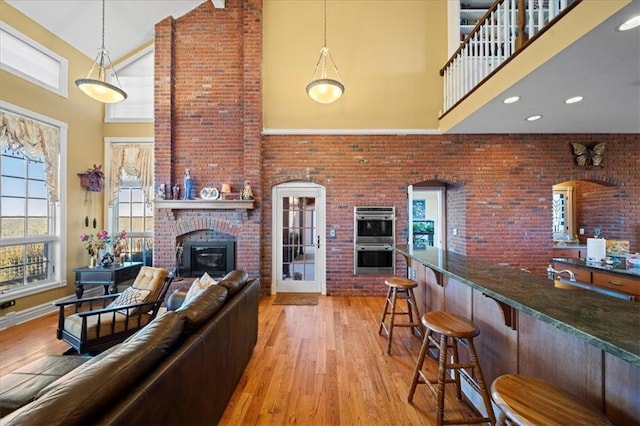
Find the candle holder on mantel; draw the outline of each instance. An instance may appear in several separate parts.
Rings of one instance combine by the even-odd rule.
[[[223,183],[220,190],[221,194],[221,199],[224,200],[228,199],[229,194],[231,193],[231,189],[229,184],[225,183]]]

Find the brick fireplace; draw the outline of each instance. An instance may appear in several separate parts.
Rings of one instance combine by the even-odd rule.
[[[259,277],[260,269],[261,199],[261,160],[262,103],[260,67],[262,37],[261,0],[227,0],[225,9],[216,9],[211,2],[205,2],[190,12],[177,19],[169,17],[157,24],[155,31],[155,158],[154,179],[156,184],[184,186],[182,181],[186,168],[190,168],[194,181],[194,193],[196,197],[204,187],[214,187],[220,190],[223,183],[230,184],[233,198],[237,198],[245,180],[251,183],[255,202],[253,207],[222,207],[199,200],[181,202],[179,207],[156,202],[154,230],[154,264],[173,269],[176,263],[176,245],[190,241],[233,241],[235,245],[235,268],[246,270],[252,277]]]

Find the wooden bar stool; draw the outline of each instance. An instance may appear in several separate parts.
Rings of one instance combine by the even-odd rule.
[[[421,334],[421,324],[417,321],[420,317],[415,297],[413,291],[418,285],[416,281],[411,279],[400,277],[392,277],[385,280],[385,284],[388,288],[387,294],[384,307],[379,326],[379,335],[384,329],[388,339],[387,350],[387,354],[390,354],[393,332],[394,327],[411,327],[413,333]],[[407,311],[397,311],[396,307],[398,299],[402,299],[406,300],[407,306]],[[396,315],[406,315],[408,318],[408,322],[400,323],[395,323]],[[390,315],[390,320],[387,326],[386,321],[387,315]]]
[[[423,314],[422,322],[426,330],[411,384],[407,401],[412,402],[415,391],[418,384],[426,384],[437,396],[436,425],[448,424],[495,423],[495,417],[492,409],[490,396],[482,374],[473,342],[473,338],[479,334],[479,330],[473,322],[454,314],[440,311],[434,311]],[[460,382],[460,374],[467,375],[481,395],[488,416],[483,417],[444,419],[445,384],[453,382],[456,386],[457,396],[460,401],[462,397]],[[430,347],[436,347],[438,354],[438,379],[429,379],[422,369],[425,358]],[[460,363],[458,357],[458,342],[466,347],[471,362],[465,363]],[[472,375],[463,370],[470,367],[475,372],[476,380],[472,380]],[[453,370],[453,378],[446,373]]]
[[[498,418],[498,425],[505,425],[512,424],[519,425],[611,425],[609,419],[599,411],[572,395],[548,383],[533,377],[514,374],[508,374],[496,378],[491,386],[491,394],[494,401],[501,411]]]

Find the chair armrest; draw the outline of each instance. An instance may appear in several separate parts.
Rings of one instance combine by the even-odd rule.
[[[90,302],[99,301],[105,299],[114,299],[120,295],[120,293],[116,293],[112,294],[104,295],[94,297],[79,299],[68,301],[58,302],[54,302],[55,307],[66,306],[86,302]]]
[[[81,312],[77,312],[76,316],[77,315],[82,318],[86,317],[119,311],[124,310],[128,311],[135,308],[140,308],[145,306],[152,305],[156,304],[158,301],[143,302],[145,303],[123,305],[119,306],[110,308],[104,308]]]

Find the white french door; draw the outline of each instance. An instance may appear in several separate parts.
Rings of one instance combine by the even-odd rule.
[[[325,188],[319,185],[305,182],[291,182],[275,186],[272,191],[273,199],[273,216],[272,223],[273,235],[272,294],[280,292],[306,292],[326,294],[325,266]]]

